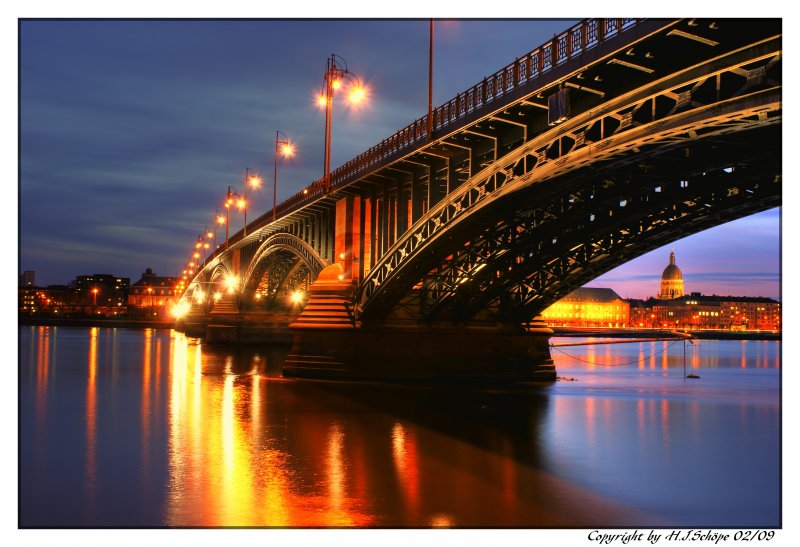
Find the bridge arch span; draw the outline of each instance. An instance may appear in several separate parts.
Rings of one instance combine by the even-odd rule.
[[[523,144],[465,182],[412,226],[368,273],[356,296],[356,309],[362,322],[378,322],[401,307],[418,306],[419,318],[467,321],[480,316],[501,321],[524,321],[576,287],[645,252],[695,232],[780,204],[780,141],[781,101],[779,40],[767,40],[746,50],[736,51],[653,82],[581,114]],[[752,79],[753,70],[764,76]]]
[[[308,277],[311,282],[317,277],[324,267],[328,265],[328,261],[321,258],[314,248],[302,239],[289,233],[279,233],[269,237],[260,244],[249,263],[241,279],[242,293],[248,295],[256,292],[265,274],[270,273],[274,276],[269,291],[273,296],[281,293],[295,276]]]

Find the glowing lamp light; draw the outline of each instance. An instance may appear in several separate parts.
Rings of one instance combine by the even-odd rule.
[[[339,253],[339,258],[340,260],[344,260],[345,256],[345,253],[341,252],[343,253]]]
[[[252,176],[254,177],[251,177],[249,182],[252,187],[256,187],[256,188],[260,186],[262,182],[261,178],[257,176]]]
[[[219,301],[222,297],[222,294],[218,291],[213,294],[213,298],[215,302]]]
[[[334,90],[338,90],[341,86],[341,82],[339,79],[335,79],[332,83],[332,87]]]
[[[172,307],[171,313],[175,318],[179,319],[186,315],[190,309],[190,304],[186,302],[179,302]]]
[[[216,220],[217,224],[223,225],[226,223],[226,219],[225,218],[223,215],[220,215],[216,217]]]
[[[261,294],[257,292],[255,294],[255,298],[256,300],[260,300],[261,298]]]
[[[285,157],[290,157],[294,154],[295,150],[294,145],[288,142],[285,142],[281,148],[281,154]]]
[[[341,274],[337,276],[339,281],[343,281],[344,277],[344,276],[345,275]]]
[[[290,299],[293,305],[297,305],[301,303],[303,300],[304,295],[303,292],[298,290],[299,291],[294,291],[291,295]]]
[[[243,199],[239,199],[237,203],[237,207],[240,209],[242,209],[245,207],[246,203],[247,202]]]
[[[354,86],[351,92],[350,91],[349,99],[352,104],[358,104],[365,100],[366,94],[366,89],[362,86]]]
[[[318,106],[322,107],[326,106],[326,99],[324,95],[320,94],[317,99],[317,102]]]
[[[228,293],[233,293],[238,285],[239,281],[238,276],[234,275],[226,275],[223,281],[223,285]]]
[[[214,234],[212,231],[207,231],[206,233],[206,237],[210,239],[211,238],[215,235]]]
[[[199,304],[204,302],[205,298],[205,294],[202,290],[199,290],[195,291],[194,296],[195,301]]]
[[[193,252],[193,257],[196,258],[200,258],[200,253],[196,252],[194,254]]]

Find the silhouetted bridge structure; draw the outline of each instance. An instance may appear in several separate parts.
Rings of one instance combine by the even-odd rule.
[[[580,22],[434,110],[431,133],[426,115],[332,172],[330,189],[319,180],[279,205],[275,221],[270,209],[208,258],[183,297],[193,305],[184,327],[218,341],[253,341],[291,326],[295,342],[284,371],[289,374],[333,376],[462,376],[526,378],[555,378],[547,344],[550,332],[536,316],[551,303],[603,273],[650,250],[699,231],[781,204],[781,20],[699,19],[684,20],[592,19]]]

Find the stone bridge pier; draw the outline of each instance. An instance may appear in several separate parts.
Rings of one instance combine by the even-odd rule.
[[[549,352],[549,338],[552,332],[541,319],[533,321],[526,327],[487,321],[474,321],[462,324],[443,321],[420,323],[413,314],[406,317],[396,317],[374,324],[364,323],[357,319],[353,304],[362,269],[355,257],[364,257],[368,252],[365,248],[359,220],[362,204],[358,199],[346,198],[337,202],[337,227],[335,249],[339,261],[325,268],[308,290],[308,301],[299,316],[289,326],[293,339],[292,349],[285,362],[284,374],[288,376],[348,379],[356,378],[363,379],[475,381],[555,381],[555,368]]]

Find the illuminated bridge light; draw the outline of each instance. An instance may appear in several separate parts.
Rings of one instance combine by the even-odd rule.
[[[292,293],[290,297],[292,304],[297,305],[303,302],[304,294],[302,291],[297,290]]]

